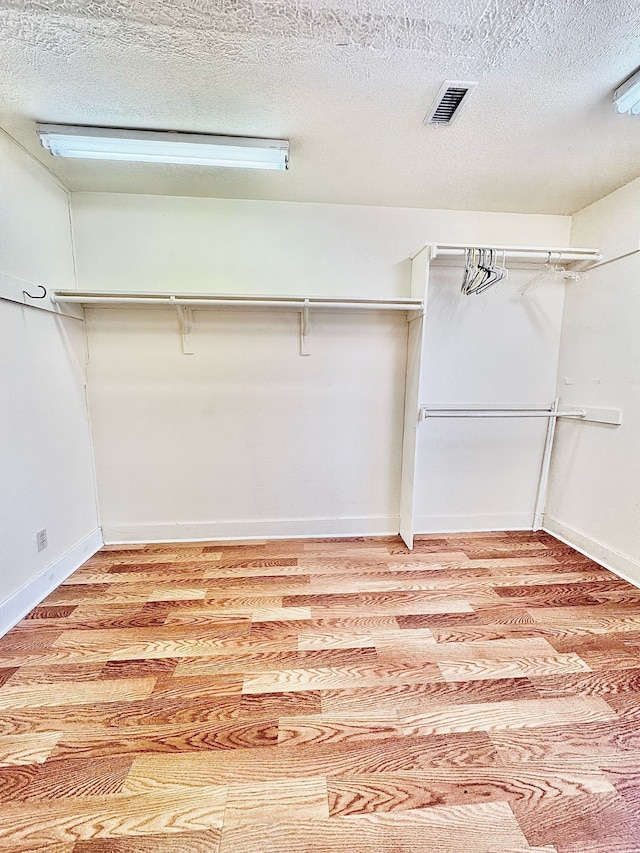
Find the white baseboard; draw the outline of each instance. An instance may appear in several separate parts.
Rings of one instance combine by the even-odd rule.
[[[18,622],[88,559],[99,550],[103,544],[102,532],[99,527],[82,540],[0,604],[0,636],[4,635]]]
[[[533,529],[533,513],[506,513],[508,514],[466,515],[439,515],[416,517],[415,522],[415,535],[423,534],[476,532],[516,531]]]
[[[640,587],[640,562],[594,539],[570,526],[544,515],[543,529],[556,538],[593,560],[599,563],[636,587]]]
[[[261,521],[236,521],[123,525],[115,524],[103,524],[104,543],[111,544],[186,542],[220,540],[252,540],[326,537],[333,538],[360,536],[380,536],[397,535],[399,527],[399,517],[372,517],[368,518],[338,518],[265,520]]]

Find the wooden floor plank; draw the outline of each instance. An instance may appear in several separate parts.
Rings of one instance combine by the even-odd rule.
[[[443,806],[409,811],[396,814],[377,813],[356,818],[334,818],[324,821],[295,821],[259,824],[249,823],[223,829],[219,853],[286,853],[324,853],[328,850],[337,853],[393,851],[399,853],[432,850],[454,853],[473,849],[476,853],[506,851],[529,848],[526,838],[507,803],[499,802],[465,806]]]
[[[430,630],[427,643],[417,632],[424,629],[400,629],[395,636],[390,637],[384,634],[377,639],[375,644],[380,659],[385,660],[431,663],[462,662],[468,661],[470,653],[474,654],[474,659],[486,661],[494,660],[498,663],[512,659],[519,659],[537,656],[555,655],[556,651],[545,637],[517,638],[474,643],[472,647],[466,643],[436,643]],[[456,679],[462,681],[467,679]]]
[[[581,674],[569,674],[535,677],[531,679],[531,683],[541,696],[550,697],[570,694],[579,695],[601,695],[605,700],[609,697],[628,692],[637,693],[640,699],[640,668],[624,669],[614,669]]]
[[[244,674],[266,672],[276,669],[302,669],[327,666],[356,666],[360,664],[375,664],[379,659],[377,651],[371,647],[350,646],[345,649],[327,649],[276,651],[258,651],[269,646],[268,641],[255,644],[256,651],[243,650],[225,655],[205,656],[198,658],[188,658],[179,661],[175,671],[175,677],[206,675],[211,676],[226,674]],[[281,648],[276,640],[275,647]]]
[[[216,829],[197,832],[182,832],[167,834],[154,834],[150,836],[128,837],[121,837],[109,839],[95,839],[88,841],[78,841],[73,848],[72,853],[166,853],[211,853],[218,853],[221,834],[221,830]]]
[[[638,843],[637,829],[632,815],[628,810],[622,797],[615,793],[585,793],[580,796],[563,798],[538,804],[535,810],[515,802],[512,807],[520,826],[532,845],[554,843],[560,853],[569,846],[585,845],[593,841],[610,844],[609,850],[630,848],[619,845],[634,845]]]
[[[456,682],[468,680],[527,677],[568,673],[587,672],[591,671],[589,665],[575,653],[558,653],[517,658],[495,659],[484,659],[480,657],[474,659],[445,661],[437,664],[445,680]]]
[[[35,851],[50,842],[69,842],[94,838],[146,835],[218,828],[222,827],[226,797],[226,786],[211,788],[202,787],[198,792],[175,792],[142,796],[117,795],[77,798],[65,801],[55,800],[42,800],[34,810],[33,803],[20,803],[4,804],[0,812],[0,843],[5,845],[30,843]]]
[[[102,796],[119,793],[133,761],[131,756],[103,759],[50,759],[38,767],[38,772],[16,799],[21,801],[60,800],[93,796]]]
[[[93,556],[0,641],[0,849],[20,853],[342,853],[500,853],[640,853],[640,591],[547,533],[499,532],[419,536],[411,553],[397,537],[110,546]]]
[[[343,689],[320,691],[322,712],[329,715],[354,716],[365,714],[396,711],[400,714],[413,714],[432,709],[435,705],[465,704],[500,701],[511,699],[540,698],[540,693],[528,678],[449,683],[437,682]],[[244,701],[250,697],[242,697]]]
[[[384,684],[393,684],[400,680],[404,683],[425,683],[444,680],[436,664],[430,664],[420,667],[404,667],[400,665],[378,663],[349,666],[334,666],[277,670],[247,676],[244,681],[243,694],[303,690],[345,688],[363,686],[374,686]]]
[[[307,778],[300,778],[278,781],[229,784],[227,801],[224,818],[225,829],[240,825],[274,823],[286,822],[294,814],[296,821],[321,821],[329,819],[329,809],[326,778],[322,776]]]
[[[99,663],[42,667],[35,667],[24,666],[14,668],[12,677],[10,679],[10,687],[29,687],[48,684],[56,684],[60,682],[72,682],[76,683],[85,681],[92,682],[99,680],[102,676],[104,669],[104,663]],[[137,674],[129,677],[137,677]]]
[[[59,731],[45,731],[37,733],[1,736],[0,741],[0,767],[36,764],[43,763],[53,750],[61,735]]]
[[[404,629],[397,628],[388,630],[383,629],[379,630],[363,631],[334,630],[329,632],[308,632],[304,629],[298,633],[298,648],[302,650],[352,648],[358,647],[371,648],[395,642],[399,644],[419,641],[420,645],[435,644],[432,632],[426,628]]]
[[[543,802],[591,793],[615,793],[613,785],[602,771],[596,769],[579,771],[565,770],[542,766],[528,770],[524,764],[506,767],[466,768],[414,771],[407,773],[384,773],[328,779],[330,816],[342,816],[377,812],[400,811],[437,805],[458,805],[496,801],[506,801],[534,808]]]
[[[220,723],[257,719],[261,720],[273,718],[273,714],[241,714],[241,697],[236,694],[231,696],[217,695],[188,700],[174,699],[158,696],[135,702],[110,702],[95,704],[48,707],[40,709],[18,709],[3,713],[0,717],[0,733],[15,734],[49,731],[53,727],[62,732],[81,732],[98,728],[124,731],[134,736],[134,727],[156,728],[170,726],[179,728],[194,727],[199,724]],[[307,703],[299,706],[305,708],[316,708]]]
[[[111,732],[104,728],[62,733],[51,753],[52,757],[59,758],[67,756],[88,758],[145,753],[197,752],[203,750],[231,750],[273,745],[278,741],[278,720],[261,721],[253,722],[221,722],[186,724],[172,724],[156,726],[140,726],[132,730],[120,727]]]
[[[135,701],[149,697],[156,683],[156,678],[129,678],[125,679],[107,679],[96,681],[65,681],[56,683],[55,689],[49,684],[18,686],[6,685],[0,690],[0,711],[15,708],[40,708],[44,706],[83,704],[89,701],[96,702],[105,701]]]
[[[18,765],[0,767],[0,803],[12,802],[20,800],[24,791],[30,784],[37,774],[42,765],[36,764]]]
[[[571,719],[566,725],[554,725],[549,721],[541,720],[541,726],[538,730],[501,732],[491,732],[491,739],[504,762],[513,763],[539,761],[560,761],[587,766],[592,766],[602,760],[626,753],[632,753],[640,762],[640,730],[635,722],[621,721],[614,712],[614,716],[607,722],[588,721],[578,724]]]
[[[123,787],[124,791],[136,793],[179,785],[188,787],[239,782],[266,782],[323,775],[329,778],[362,774],[405,771],[437,767],[483,767],[501,763],[497,750],[485,732],[472,732],[444,736],[404,737],[349,743],[307,744],[301,747],[275,746],[258,749],[236,750],[225,753],[213,752],[158,754],[146,754],[136,757]]]
[[[374,739],[397,736],[424,736],[459,732],[494,731],[535,727],[552,724],[607,721],[617,719],[615,711],[600,697],[575,697],[554,699],[509,700],[495,703],[477,703],[466,705],[443,705],[415,716],[379,717],[334,717],[324,714],[314,717],[280,718],[279,743],[291,746],[312,743],[322,743]]]
[[[8,681],[18,673],[19,667],[16,666],[12,667],[8,667],[0,668],[0,688]]]

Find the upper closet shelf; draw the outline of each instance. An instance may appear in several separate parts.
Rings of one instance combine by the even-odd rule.
[[[457,266],[465,263],[467,250],[494,250],[510,267],[534,268],[540,265],[561,263],[568,268],[583,271],[600,261],[602,257],[600,250],[589,248],[491,245],[485,244],[429,243],[413,255],[412,260],[427,249],[430,262]]]
[[[178,306],[201,308],[224,306],[241,307],[265,307],[290,308],[301,310],[307,308],[417,311],[422,309],[422,300],[417,298],[372,299],[308,296],[285,296],[194,293],[188,294],[176,294],[151,292],[98,291],[55,290],[52,294],[52,301],[65,304],[76,303],[86,306],[115,306],[142,305],[149,307],[156,305],[169,307]]]
[[[142,306],[147,308],[166,307],[175,309],[179,319],[184,354],[192,354],[191,336],[192,328],[192,309],[201,309],[221,307],[250,308],[289,308],[300,312],[300,355],[309,355],[308,340],[310,325],[310,311],[315,309],[401,311],[407,312],[407,319],[422,315],[424,303],[421,298],[374,299],[327,297],[240,295],[230,294],[176,294],[146,292],[54,290],[51,295],[52,302],[63,305],[79,305],[83,307],[115,307]]]

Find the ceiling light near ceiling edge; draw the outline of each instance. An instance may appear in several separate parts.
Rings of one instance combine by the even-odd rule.
[[[42,145],[54,156],[87,159],[212,166],[281,170],[288,170],[289,140],[212,135],[170,131],[153,131],[37,123],[36,128]]]
[[[631,76],[619,87],[614,92],[613,100],[618,113],[636,115],[640,114],[640,69]]]

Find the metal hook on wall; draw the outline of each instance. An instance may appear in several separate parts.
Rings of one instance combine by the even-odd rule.
[[[42,285],[37,285],[43,292],[39,295],[34,295],[24,290],[22,291],[23,295],[31,299],[44,299],[47,295],[47,288]]]

